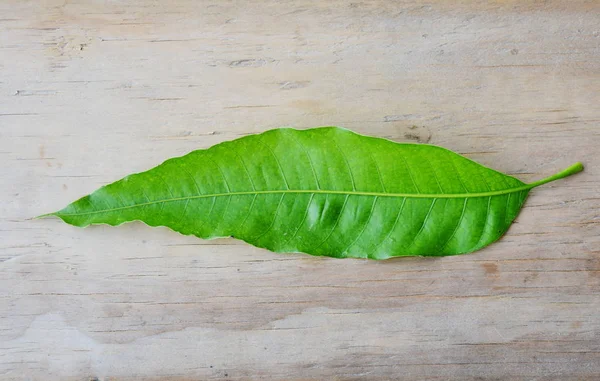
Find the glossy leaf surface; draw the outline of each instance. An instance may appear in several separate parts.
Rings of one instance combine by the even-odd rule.
[[[82,227],[100,223],[115,225],[138,219],[151,226],[166,226],[181,233],[206,239],[231,236],[276,252],[301,252],[315,255],[380,259],[398,256],[439,256],[466,253],[480,249],[501,237],[517,215],[530,190],[534,187],[582,170],[580,162],[553,177],[530,184],[482,166],[451,151],[432,145],[401,143],[364,136],[334,126],[304,130],[283,128],[222,143],[205,150],[198,150],[181,157],[171,159],[148,171],[128,176],[76,201],[54,215],[73,225]]]

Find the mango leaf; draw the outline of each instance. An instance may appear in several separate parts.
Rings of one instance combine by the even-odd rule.
[[[81,227],[93,224],[117,225],[138,219],[151,226],[165,226],[183,234],[208,239],[231,236],[276,252],[300,252],[321,256],[381,259],[399,256],[439,256],[460,254],[475,251],[499,239],[512,223],[532,188],[580,171],[584,168],[580,162],[551,177],[529,184],[485,167],[446,149],[431,145],[395,142],[361,135],[336,127],[324,127],[307,130],[276,129],[226,142],[173,159],[145,172],[131,175],[105,186],[50,215],[58,217],[70,224]]]

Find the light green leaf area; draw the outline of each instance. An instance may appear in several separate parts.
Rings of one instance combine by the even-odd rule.
[[[282,128],[244,137],[171,159],[148,171],[129,176],[103,187],[52,214],[70,224],[81,227],[93,224],[117,225],[138,219],[151,226],[165,226],[183,234],[207,239],[230,236],[276,252],[299,252],[321,256],[381,259],[399,256],[442,256],[473,252],[493,242],[503,235],[517,215],[530,190],[536,186],[580,171],[584,167],[579,163],[552,177],[530,184],[485,167],[446,149],[431,145],[393,142],[388,140],[364,136],[336,127],[324,127],[305,130]]]

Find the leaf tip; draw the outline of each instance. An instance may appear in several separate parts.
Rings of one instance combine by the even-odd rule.
[[[42,219],[47,217],[56,216],[56,213],[54,212],[50,213],[43,214],[30,218],[32,220]]]

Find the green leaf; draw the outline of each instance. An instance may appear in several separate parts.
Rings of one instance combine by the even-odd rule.
[[[301,252],[321,256],[382,259],[399,256],[441,256],[473,252],[493,242],[503,235],[517,215],[530,190],[537,186],[581,171],[584,167],[579,163],[549,178],[529,184],[480,165],[446,149],[431,145],[393,142],[383,139],[364,136],[336,127],[324,127],[306,130],[277,129],[219,144],[208,149],[194,151],[184,156],[171,159],[148,171],[128,176],[78,200],[52,215],[78,227],[96,224],[116,225],[137,219],[151,226],[165,226],[183,234],[207,239],[231,236],[276,252]]]

